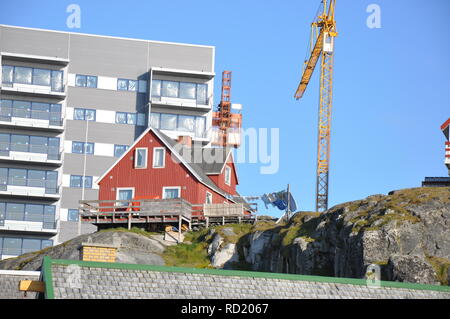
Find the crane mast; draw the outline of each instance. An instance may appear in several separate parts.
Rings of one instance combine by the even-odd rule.
[[[334,18],[335,6],[335,0],[322,0],[323,8],[322,14],[317,17],[311,26],[310,54],[309,59],[305,61],[302,74],[302,78],[295,94],[297,100],[302,97],[309,83],[319,58],[321,61],[318,124],[317,170],[316,168],[316,212],[322,212],[328,209],[328,189],[329,177],[330,155],[330,138],[331,126],[333,79],[334,47],[334,39],[337,35],[336,28],[336,23]]]

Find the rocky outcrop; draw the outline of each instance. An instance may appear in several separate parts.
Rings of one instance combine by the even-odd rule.
[[[364,278],[368,266],[373,264],[380,267],[382,280],[392,280],[432,284],[448,284],[448,274],[450,262],[450,190],[446,188],[420,188],[395,191],[386,196],[382,195],[370,196],[363,200],[346,203],[333,207],[320,216],[314,217],[309,214],[297,213],[285,227],[276,228],[250,234],[240,241],[243,253],[240,257],[248,262],[252,270],[330,276]]]
[[[224,237],[220,234],[216,232],[212,229],[209,236],[213,236],[211,242],[208,246],[207,252],[209,257],[211,261],[211,265],[216,268],[231,269],[233,264],[239,261],[239,253],[238,255],[236,244],[229,242],[225,242]],[[232,228],[224,228],[222,231],[230,236],[235,235]]]
[[[164,265],[164,261],[161,255],[165,250],[166,246],[171,244],[164,241],[161,236],[148,237],[130,232],[118,231],[104,231],[91,234],[79,236],[62,244],[39,251],[22,255],[16,258],[7,259],[0,262],[0,269],[15,270],[40,270],[42,260],[44,256],[49,256],[54,259],[62,259],[79,260],[81,243],[86,242],[90,242],[102,244],[113,244],[119,247],[116,256],[116,261],[120,263],[145,264]]]

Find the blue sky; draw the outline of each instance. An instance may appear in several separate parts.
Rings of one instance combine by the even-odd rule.
[[[301,67],[305,54],[311,22],[319,4],[320,0],[287,1],[252,0],[206,1],[195,0],[149,1],[128,0],[124,1],[32,1],[17,0],[0,2],[0,23],[13,25],[116,36],[210,45],[216,46],[216,80],[215,95],[220,97],[220,75],[223,70],[233,70],[232,101],[243,104],[244,127],[265,128],[280,128],[280,168],[276,175],[260,175],[260,164],[239,164],[240,193],[244,195],[258,195],[283,189],[288,182],[301,210],[313,210],[315,206],[315,179],[318,99],[318,71],[314,76],[302,100],[296,101],[293,96],[301,75]],[[450,116],[450,71],[450,40],[447,23],[450,12],[450,2],[446,0],[338,0],[336,11],[336,18],[339,35],[336,40],[329,201],[329,206],[396,189],[419,186],[425,176],[447,176],[447,171],[444,165],[444,136],[438,127]],[[81,6],[81,29],[68,29],[66,8],[71,2]],[[369,14],[365,10],[370,3],[381,7],[381,29],[369,29],[365,23]],[[266,210],[259,201],[260,212],[277,216],[281,213],[275,209]]]

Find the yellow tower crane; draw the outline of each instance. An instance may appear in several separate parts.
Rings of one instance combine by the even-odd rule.
[[[311,78],[319,58],[321,57],[320,92],[319,103],[318,137],[316,189],[316,212],[322,212],[328,209],[328,187],[329,175],[330,153],[330,136],[331,122],[332,100],[333,74],[334,46],[334,39],[337,35],[336,28],[336,23],[334,17],[336,0],[322,0],[321,7],[323,5],[311,26],[311,33],[309,49],[309,59],[305,60],[303,68],[302,78],[295,94],[297,100],[302,97]]]

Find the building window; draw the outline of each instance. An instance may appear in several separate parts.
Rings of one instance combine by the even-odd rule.
[[[96,110],[92,109],[75,108],[74,111],[73,119],[76,120],[96,121]]]
[[[15,83],[26,84],[32,84],[32,74],[33,70],[32,68],[24,67],[16,67],[18,66],[14,67],[14,81]]]
[[[135,168],[144,169],[142,168],[147,168],[147,155],[148,149],[146,148],[136,148],[135,155]]]
[[[137,123],[137,115],[136,113],[118,112],[116,114],[116,123],[119,124],[125,124],[136,125]]]
[[[160,113],[151,113],[150,118],[150,126],[154,128],[159,129],[160,127]]]
[[[181,82],[179,88],[180,92],[179,93],[179,97],[183,99],[196,99],[196,84],[194,83],[189,83]]]
[[[14,66],[3,65],[2,68],[2,82],[5,83],[13,83]]]
[[[157,147],[153,148],[153,168],[164,168],[165,166],[165,150],[164,148],[160,148]]]
[[[117,190],[116,199],[119,200],[129,200],[133,199],[134,195],[134,188],[118,188]],[[118,206],[128,206],[129,204],[129,202],[122,202],[118,203]]]
[[[50,86],[51,84],[51,70],[39,69],[33,69],[33,84],[38,85],[46,86]]]
[[[24,221],[25,211],[25,204],[15,203],[6,203],[6,215],[5,213],[6,220]]]
[[[211,204],[213,203],[212,194],[210,192],[206,192],[206,195],[205,204]]]
[[[179,82],[171,81],[162,81],[162,86],[161,95],[165,97],[178,98],[179,90]]]
[[[73,141],[72,144],[72,153],[81,154],[94,154],[94,143],[88,142],[83,142]]]
[[[78,209],[69,209],[68,212],[67,219],[68,221],[77,222],[79,219],[79,213]]]
[[[123,153],[125,153],[128,148],[128,146],[126,145],[115,145],[114,148],[114,156],[117,157],[121,157]]]
[[[10,84],[15,83],[32,85],[47,86],[51,87],[51,90],[60,92],[63,91],[63,71],[35,68],[28,67],[14,66],[2,65],[2,79],[4,83]]]
[[[118,79],[117,82],[117,90],[126,91],[132,91],[134,92],[138,91],[141,93],[145,93],[146,91],[146,81],[142,81],[125,79]]]
[[[207,95],[207,85],[205,84],[197,84],[197,93],[196,97],[197,103],[202,105],[206,105],[208,104]]]
[[[231,184],[231,168],[229,166],[225,166],[225,182],[228,186],[229,185]]]
[[[75,188],[83,188],[83,180],[84,182],[84,188],[92,188],[92,184],[93,178],[92,176],[85,176],[75,175],[71,175],[70,178],[70,187]]]
[[[37,251],[41,249],[41,240],[37,239],[34,239],[24,238],[22,244],[22,254],[28,253],[30,252]]]
[[[20,238],[11,238],[5,237],[4,239],[3,237],[3,242],[2,255],[14,255],[16,256],[21,255],[22,251],[22,239]]]
[[[169,199],[180,198],[181,187],[163,187],[163,199]]]
[[[82,87],[97,88],[97,76],[83,75],[81,75],[77,74],[75,80],[75,86]]]
[[[187,132],[194,132],[195,116],[179,115],[178,116],[178,131]]]
[[[22,238],[4,237],[0,237],[0,255],[4,255],[17,256],[27,253],[40,250],[48,247],[53,246],[53,240],[43,240],[39,238]]]
[[[163,114],[165,113],[161,114],[161,123],[160,128],[166,130],[176,130],[177,128],[177,115],[173,114]]]
[[[52,91],[56,91],[61,92],[63,91],[63,72],[61,71],[52,71],[52,75],[51,84]]]
[[[160,97],[161,95],[161,80],[153,80],[152,83],[152,89],[151,93],[152,97]]]

